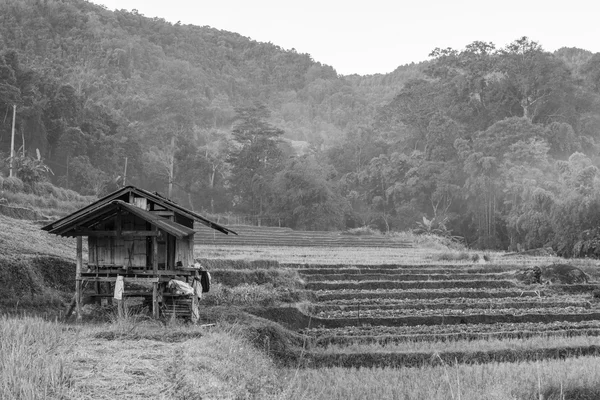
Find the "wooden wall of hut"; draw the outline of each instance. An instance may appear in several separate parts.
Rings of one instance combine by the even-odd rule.
[[[147,268],[150,264],[151,246],[146,237],[140,237],[130,236],[102,237],[88,236],[88,264],[107,267]],[[140,218],[130,214],[121,215],[121,230],[125,231],[143,231],[148,230],[147,222]],[[114,219],[108,220],[97,225],[96,230],[105,231],[113,231],[117,229],[116,216]]]

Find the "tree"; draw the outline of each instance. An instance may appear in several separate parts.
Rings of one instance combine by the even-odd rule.
[[[280,129],[275,127],[266,121],[271,114],[264,104],[256,103],[250,107],[236,108],[236,123],[232,131],[235,147],[231,151],[228,160],[232,167],[232,176],[231,180],[233,192],[239,197],[239,208],[255,215],[260,215],[267,209],[270,195],[267,184],[281,167],[282,153],[278,145],[279,139],[284,132]]]
[[[331,230],[342,229],[344,222],[344,215],[348,207],[348,203],[339,193],[335,185],[331,180],[333,170],[317,163],[313,157],[307,156],[300,158],[292,158],[286,167],[275,175],[272,185],[274,195],[273,210],[287,221],[291,227],[307,230]]]
[[[526,37],[521,37],[499,51],[499,58],[498,69],[504,76],[501,82],[504,87],[504,93],[512,102],[512,108],[520,107],[522,116],[534,122],[545,119],[556,113],[572,93],[574,85],[569,71],[563,61],[544,51],[540,45]]]
[[[454,143],[464,164],[466,197],[470,205],[477,232],[477,241],[479,246],[487,248],[499,247],[504,244],[499,236],[499,228],[504,228],[502,215],[504,214],[504,191],[506,184],[506,175],[502,173],[506,166],[505,162],[523,144],[535,138],[542,139],[546,133],[542,127],[535,125],[525,118],[510,118],[498,122],[482,132],[477,132],[471,142],[460,138]]]

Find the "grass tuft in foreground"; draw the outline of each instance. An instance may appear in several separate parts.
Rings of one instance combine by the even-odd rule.
[[[333,368],[310,369],[290,372],[294,377],[294,383],[291,389],[296,398],[314,398],[335,400],[376,399],[445,400],[451,399],[472,400],[540,400],[588,400],[600,398],[600,384],[597,378],[600,374],[600,364],[596,357],[584,357],[576,359],[515,363],[493,363],[481,365],[448,365],[441,367],[386,369],[376,368],[371,369]]]
[[[71,380],[71,374],[66,366],[66,358],[63,354],[62,348],[65,344],[62,325],[55,323],[47,322],[39,318],[14,318],[0,317],[0,399],[7,400],[17,399],[22,400],[61,398],[67,393]]]

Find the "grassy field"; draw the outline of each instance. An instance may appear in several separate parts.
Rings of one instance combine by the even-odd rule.
[[[500,252],[481,252],[450,249],[435,241],[424,241],[419,247],[411,248],[385,248],[337,247],[325,248],[319,247],[267,246],[262,247],[252,246],[201,245],[195,246],[197,256],[210,259],[245,260],[266,260],[277,261],[283,264],[351,265],[393,265],[397,264],[418,265],[455,265],[459,263],[466,265],[473,265],[472,258],[476,256],[482,259],[483,255],[488,256],[493,264],[513,266],[533,266],[542,263],[563,262],[561,258],[548,256],[538,257],[506,257]],[[579,261],[578,265],[596,264],[589,261]]]
[[[498,363],[479,365],[446,365],[430,368],[324,368],[319,369],[279,368],[266,355],[255,348],[236,325],[222,325],[206,328],[173,324],[164,326],[155,322],[131,319],[104,324],[77,326],[67,326],[34,318],[1,318],[0,325],[0,398],[8,400],[17,399],[111,399],[115,398],[148,399],[408,399],[436,400],[457,399],[471,400],[492,399],[500,400],[517,399],[597,399],[600,395],[600,364],[595,356],[561,361],[544,361],[520,363]]]
[[[294,376],[291,391],[299,399],[329,399],[342,400],[375,399],[414,400],[539,400],[590,400],[600,398],[600,383],[597,378],[600,373],[600,364],[597,358],[584,358],[561,361],[546,361],[515,364],[509,363],[499,363],[469,366],[465,365],[449,365],[441,367],[412,369],[375,368],[371,369],[352,369],[342,368],[310,369],[289,372]]]
[[[0,318],[0,398],[4,400],[55,399],[194,399],[237,398],[278,399],[284,391],[286,383],[270,359],[250,344],[234,325],[205,328],[174,323],[166,326],[156,322],[131,319],[105,324],[70,326],[27,317],[23,318]]]
[[[43,219],[47,218],[52,219],[64,216],[73,212],[87,205],[97,198],[90,196],[83,196],[74,191],[55,186],[48,182],[40,182],[33,185],[33,187],[27,187],[17,178],[4,178],[0,175],[0,199],[6,202],[7,208],[2,208],[3,212],[10,216],[17,218],[36,216],[34,219]]]
[[[600,344],[595,319],[586,322],[561,322],[569,320],[577,321],[597,309],[598,305],[589,292],[573,292],[559,285],[523,285],[513,276],[516,270],[559,263],[575,266],[586,272],[591,282],[597,282],[600,275],[597,261],[591,260],[564,260],[556,257],[506,256],[499,252],[479,252],[445,247],[434,241],[422,241],[418,247],[410,249],[368,248],[334,248],[222,246],[208,245],[197,246],[197,252],[207,258],[279,262],[281,267],[296,268],[318,299],[311,310],[327,320],[313,318],[313,323],[348,324],[341,328],[308,329],[303,332],[322,346],[318,348],[308,346],[303,356],[313,368],[287,369],[293,375],[291,390],[295,398],[344,399],[386,398],[403,399],[600,399],[600,385],[597,379],[600,358],[584,354],[598,354]],[[389,326],[380,326],[389,317],[408,315],[407,321],[421,321],[415,314],[428,318],[465,320],[467,325],[391,326],[403,320],[398,318]],[[523,322],[492,323],[494,314],[502,321],[523,314]],[[508,288],[492,288],[499,279],[504,279]],[[451,284],[457,277],[461,278],[462,289]],[[474,323],[469,324],[467,316],[477,313]],[[349,330],[360,326],[361,331],[349,336]],[[434,306],[414,307],[429,300]],[[413,367],[378,367],[386,365],[409,365]],[[413,309],[408,309],[406,302],[413,302]],[[362,366],[341,368],[333,365]],[[499,359],[514,362],[493,362]],[[383,318],[368,318],[372,314]]]
[[[203,298],[202,323],[215,326],[192,326],[168,319],[157,323],[143,314],[118,320],[110,309],[99,310],[87,305],[84,310],[89,316],[84,324],[62,324],[49,318],[15,317],[24,303],[42,309],[51,302],[61,305],[72,292],[70,264],[74,255],[73,242],[42,233],[36,224],[0,217],[0,249],[0,280],[13,297],[11,302],[0,303],[0,314],[13,313],[13,317],[0,317],[0,399],[168,399],[486,399],[567,400],[600,398],[600,358],[585,355],[600,348],[598,321],[546,321],[544,315],[574,312],[573,316],[596,312],[597,304],[589,292],[572,293],[549,285],[524,286],[511,276],[515,269],[566,261],[551,257],[506,257],[501,253],[486,253],[450,248],[433,239],[420,239],[415,248],[340,248],[306,247],[196,246],[196,253],[213,274],[214,284],[210,293]],[[506,311],[510,315],[537,309],[538,322],[470,323],[471,310],[480,310],[495,318]],[[367,322],[402,321],[403,314],[416,321],[445,315],[456,319],[456,324],[373,326]],[[460,357],[494,351],[515,362],[490,362],[471,365]],[[411,367],[383,367],[389,355],[425,357]],[[594,260],[571,261],[586,272],[596,282],[599,270]],[[444,287],[457,278],[489,283],[463,284],[464,288]],[[347,326],[336,328],[310,325],[321,318],[335,325],[342,319]],[[511,281],[510,288],[490,288],[495,281]],[[404,289],[406,282],[424,282],[419,289]],[[317,367],[344,363],[363,368]],[[293,328],[303,317],[311,329]],[[354,309],[361,304],[362,318],[354,318]],[[527,361],[519,361],[518,354],[527,354]],[[36,292],[24,290],[33,282]],[[304,290],[309,282],[315,290]],[[563,349],[577,349],[566,354]]]

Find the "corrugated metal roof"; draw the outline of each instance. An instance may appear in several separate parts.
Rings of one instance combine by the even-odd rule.
[[[194,234],[194,230],[145,210],[133,205],[120,200],[113,200],[83,214],[78,218],[72,219],[48,231],[62,236],[72,236],[76,232],[76,228],[84,224],[89,225],[112,216],[116,212],[120,209],[122,209],[141,218],[157,228],[162,230],[178,238],[182,238]]]
[[[100,209],[105,205],[120,198],[126,194],[133,193],[137,195],[148,199],[155,203],[160,205],[168,210],[178,213],[188,218],[192,219],[221,232],[227,234],[232,233],[237,235],[237,233],[198,214],[181,206],[174,202],[156,193],[152,193],[143,189],[132,186],[127,186],[112,193],[81,209],[71,214],[41,228],[50,232],[58,230],[62,227],[67,225],[75,220],[79,220],[86,216],[93,215],[96,210]]]

